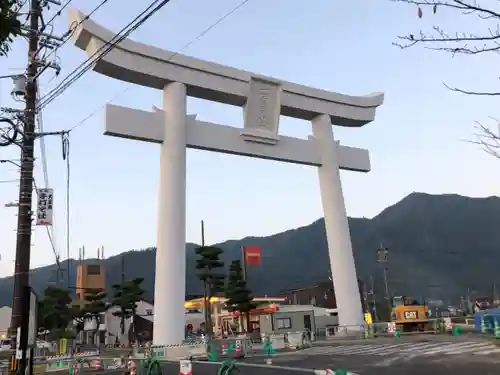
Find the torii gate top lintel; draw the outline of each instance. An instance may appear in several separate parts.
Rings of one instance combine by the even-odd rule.
[[[162,90],[168,82],[179,82],[185,84],[189,96],[242,107],[246,106],[248,96],[253,83],[260,90],[269,90],[279,93],[280,111],[282,115],[305,120],[311,120],[320,115],[329,115],[333,124],[341,126],[360,127],[374,120],[376,108],[383,103],[384,96],[381,92],[363,96],[351,96],[308,87],[259,75],[168,51],[128,39],[124,39],[106,55],[95,63],[94,70],[107,76],[124,81]],[[75,45],[91,56],[114,38],[116,34],[85,17],[83,13],[73,10],[70,14],[70,25],[78,25],[73,35]]]

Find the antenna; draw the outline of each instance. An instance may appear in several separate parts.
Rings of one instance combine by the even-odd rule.
[[[100,257],[100,248],[98,248],[97,251],[97,258],[99,261]]]
[[[85,246],[82,246],[82,264],[86,263],[85,262]]]
[[[101,259],[105,260],[104,259],[104,246],[101,246]]]

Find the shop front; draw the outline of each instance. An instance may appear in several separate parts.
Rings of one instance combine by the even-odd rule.
[[[229,334],[237,332],[244,332],[249,331],[247,326],[246,319],[242,317],[239,312],[231,312],[226,309],[225,305],[226,299],[222,297],[212,297],[210,300],[211,317],[214,329],[214,333],[225,333]],[[253,302],[257,307],[250,311],[250,331],[255,332],[260,332],[260,316],[279,311],[280,305],[285,303],[287,297],[271,297],[266,296],[262,297],[254,297]],[[185,302],[185,309],[198,309],[202,312],[204,307],[203,298],[198,299]]]

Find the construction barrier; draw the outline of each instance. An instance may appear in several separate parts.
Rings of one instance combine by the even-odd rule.
[[[238,358],[242,358],[246,356],[252,352],[252,346],[249,337],[235,337],[233,338],[218,338],[209,340],[206,346],[205,351],[207,359],[216,360],[233,359]],[[195,359],[194,355],[192,358]]]
[[[264,345],[266,341],[268,341],[276,351],[277,350],[283,349],[287,346],[285,344],[286,340],[285,336],[289,334],[289,333],[284,334],[262,333],[261,335],[262,343],[264,343]]]
[[[295,332],[288,332],[286,335],[286,340],[287,344],[286,347],[292,349],[301,349],[303,348],[312,347],[312,342],[307,332],[303,331],[297,331]]]

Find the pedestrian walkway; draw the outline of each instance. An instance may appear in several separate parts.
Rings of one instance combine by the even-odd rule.
[[[368,355],[373,356],[407,356],[412,358],[439,355],[460,355],[464,354],[477,355],[500,355],[500,347],[494,345],[488,342],[483,342],[471,341],[469,342],[430,342],[420,343],[411,342],[392,344],[377,344],[343,345],[321,346],[314,347],[294,352],[279,353],[279,356],[307,355],[308,356],[327,356],[331,355],[342,356],[364,356]]]

